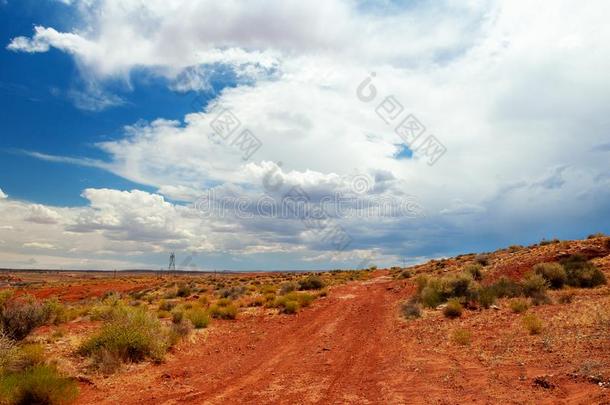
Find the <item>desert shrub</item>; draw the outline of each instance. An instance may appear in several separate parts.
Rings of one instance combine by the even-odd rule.
[[[318,297],[327,297],[328,295],[328,289],[325,288],[323,289],[318,292]]]
[[[401,311],[400,311],[402,316],[407,319],[413,319],[420,318],[421,316],[421,309],[419,305],[415,302],[411,301],[404,303],[401,306]]]
[[[514,253],[523,249],[523,246],[519,245],[511,245],[508,249],[508,250],[510,253]]]
[[[600,285],[606,284],[606,278],[603,272],[581,255],[573,255],[561,261],[561,262],[567,274],[567,284],[574,287],[585,288],[593,288]]]
[[[210,321],[209,315],[206,311],[200,308],[193,308],[188,310],[187,309],[185,316],[192,324],[196,329],[199,329],[207,327]]]
[[[481,281],[483,277],[482,266],[479,264],[470,264],[465,267],[464,270],[467,274],[471,274],[470,275],[473,279],[477,281]]]
[[[474,289],[473,281],[472,277],[468,274],[461,274],[456,276],[450,277],[446,279],[446,285],[444,293],[445,300],[453,297],[469,297],[473,295]]]
[[[236,318],[237,314],[237,307],[233,304],[231,300],[225,299],[220,299],[217,303],[211,306],[209,312],[210,316],[216,319],[222,319],[231,320]]]
[[[99,332],[85,341],[79,348],[79,353],[83,355],[94,355],[99,352],[105,350],[125,361],[134,362],[139,362],[149,358],[160,361],[168,347],[167,332],[156,317],[140,309],[127,308],[105,324]]]
[[[177,323],[181,322],[184,318],[184,312],[180,310],[176,310],[171,313],[172,319],[172,323]]]
[[[176,292],[177,297],[186,297],[190,296],[192,291],[190,287],[186,284],[184,283],[182,283],[178,285]]]
[[[8,302],[14,295],[14,291],[10,289],[0,290],[0,308],[3,308],[6,302]]]
[[[44,349],[42,345],[34,343],[23,345],[20,349],[20,354],[19,367],[22,369],[26,369],[35,365],[43,363],[45,360]]]
[[[279,291],[280,295],[284,295],[297,290],[298,288],[299,290],[299,284],[295,282],[286,282],[281,285]]]
[[[510,306],[511,310],[515,313],[522,313],[527,311],[529,307],[529,305],[527,301],[523,299],[517,299],[510,302]]]
[[[549,304],[553,301],[551,299],[546,293],[538,293],[531,296],[531,303],[535,306],[537,306]]]
[[[161,300],[159,303],[159,310],[164,311],[170,311],[176,306],[176,302],[171,301]]]
[[[246,292],[246,288],[242,286],[235,286],[223,289],[219,292],[219,296],[222,298],[227,298],[233,300],[234,300],[242,296]]]
[[[76,398],[78,391],[76,383],[71,379],[63,376],[54,367],[46,365],[38,365],[20,372],[7,374],[0,379],[0,387],[1,397],[6,399],[6,403],[13,404],[67,404],[73,402]]]
[[[476,289],[471,276],[467,274],[460,274],[460,275],[442,278],[432,277],[419,277],[416,281],[418,288],[418,296],[421,303],[426,307],[434,308],[435,307],[451,298],[459,298],[470,299],[476,296]]]
[[[459,345],[465,346],[469,346],[471,343],[471,336],[472,336],[471,332],[467,330],[462,328],[459,328],[454,330],[451,336],[451,340],[455,343]]]
[[[525,327],[531,335],[536,335],[541,333],[543,326],[542,322],[534,313],[529,313],[523,317],[522,321]]]
[[[565,291],[558,295],[558,302],[561,304],[567,304],[572,303],[575,296],[575,292],[573,291]]]
[[[310,294],[293,292],[277,298],[274,304],[275,307],[280,309],[280,312],[284,313],[293,313],[297,311],[302,307],[308,307],[315,298],[314,296]],[[293,303],[299,304],[296,307]],[[289,308],[287,312],[286,307]]]
[[[284,300],[280,306],[279,306],[281,314],[282,313],[289,314],[293,314],[297,313],[300,307],[300,305],[298,301],[290,300]]]
[[[480,255],[476,255],[474,260],[475,260],[476,263],[482,266],[486,266],[489,265],[490,261],[490,258],[488,254],[478,254]]]
[[[452,299],[447,302],[447,303],[443,311],[444,316],[452,319],[460,317],[462,315],[463,309],[461,303],[456,299]]]
[[[59,302],[57,298],[53,298],[45,301],[43,309],[45,313],[45,317],[48,322],[56,325],[67,322],[75,318],[75,313],[71,311],[63,304]]]
[[[13,339],[17,340],[21,340],[27,336],[33,329],[44,324],[47,320],[45,311],[43,305],[32,297],[11,299],[5,302],[0,312],[0,324],[4,332]]]
[[[481,306],[486,309],[490,307],[495,303],[496,298],[496,294],[495,290],[491,287],[483,287],[478,290],[476,295],[476,299]]]
[[[301,290],[316,290],[321,289],[325,287],[325,284],[321,277],[314,275],[312,275],[298,281],[300,291]]]
[[[183,318],[178,322],[173,322],[170,328],[169,339],[169,345],[173,346],[179,342],[179,341],[187,336],[192,332],[193,326],[192,322],[188,319]]]
[[[266,298],[263,296],[261,296],[259,295],[254,297],[246,303],[250,307],[259,307],[264,306],[266,302]]]
[[[420,300],[424,306],[430,308],[434,308],[441,304],[443,301],[440,291],[432,286],[426,286],[422,291],[420,295]]]
[[[521,287],[523,294],[527,297],[533,297],[540,296],[545,294],[548,287],[548,282],[539,274],[534,273],[530,273],[523,279],[521,283]]]
[[[512,298],[521,295],[521,286],[514,281],[505,277],[501,277],[498,281],[491,285],[490,287],[493,291],[496,297],[501,298]]]
[[[170,288],[170,289],[166,291],[163,295],[163,298],[166,299],[172,299],[177,298],[178,294],[178,292],[177,288]]]
[[[126,307],[123,301],[121,301],[118,295],[112,295],[105,299],[100,303],[93,306],[89,311],[89,315],[91,320],[100,320],[107,321],[111,320],[124,312]]]
[[[408,270],[401,270],[403,271],[399,271],[396,276],[397,279],[408,279],[412,277],[412,275],[410,271]]]
[[[606,236],[604,233],[600,232],[597,233],[593,234],[592,234],[587,237],[587,239],[589,239],[602,238]]]
[[[274,307],[274,303],[276,299],[276,297],[275,293],[267,293],[264,295],[265,303],[265,307]]]
[[[540,246],[544,246],[554,244],[560,243],[561,242],[559,239],[555,238],[551,240],[543,239],[540,243],[539,242]]]
[[[535,265],[533,269],[534,273],[542,276],[549,284],[550,288],[555,289],[561,289],[567,281],[567,274],[565,270],[561,264],[553,262],[554,263],[540,263]]]
[[[209,299],[207,295],[203,295],[198,298],[198,303],[201,305],[206,307],[209,306]]]
[[[18,347],[15,343],[9,336],[4,333],[0,331],[0,375],[15,370],[20,362],[21,358],[21,354]]]

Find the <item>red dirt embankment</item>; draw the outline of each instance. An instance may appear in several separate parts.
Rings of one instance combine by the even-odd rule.
[[[446,322],[459,322],[437,318],[406,322],[398,317],[398,303],[414,291],[406,282],[392,280],[378,272],[375,278],[367,282],[356,282],[334,288],[328,298],[316,301],[313,305],[294,316],[244,316],[236,321],[218,322],[196,337],[194,342],[184,342],[162,365],[136,365],[107,379],[99,378],[94,385],[82,385],[79,403],[162,404],[195,403],[225,404],[230,403],[490,403],[600,403],[610,400],[608,391],[588,382],[575,382],[560,376],[561,388],[548,390],[533,386],[532,379],[539,374],[557,371],[550,363],[504,361],[494,364],[472,350],[447,343]],[[480,339],[480,345],[491,344],[499,333],[476,320],[480,334],[473,333],[473,340]],[[498,313],[491,312],[486,318],[494,322]]]

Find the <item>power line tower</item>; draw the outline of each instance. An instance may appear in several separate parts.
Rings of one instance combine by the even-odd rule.
[[[173,252],[171,252],[169,260],[168,273],[171,273],[173,270],[174,272],[176,271],[175,260],[175,253]]]

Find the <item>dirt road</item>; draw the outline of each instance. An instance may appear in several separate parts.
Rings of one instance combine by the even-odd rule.
[[[598,387],[567,382],[562,390],[549,393],[532,388],[531,380],[522,379],[529,372],[520,364],[486,366],[484,361],[463,350],[447,344],[446,332],[439,332],[438,322],[412,323],[402,321],[398,315],[398,303],[413,291],[402,282],[397,282],[381,275],[367,282],[356,282],[334,288],[328,298],[319,300],[296,315],[258,316],[244,317],[236,321],[218,322],[190,343],[185,343],[161,365],[139,365],[109,378],[81,388],[80,403],[163,404],[194,403],[224,404],[229,403],[457,403],[497,403],[501,398],[503,403],[558,403],[571,398],[573,403],[593,398],[590,391]]]

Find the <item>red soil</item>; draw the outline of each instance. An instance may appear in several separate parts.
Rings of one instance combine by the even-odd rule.
[[[317,300],[312,306],[294,315],[243,315],[236,321],[217,322],[194,338],[194,342],[184,342],[160,365],[135,365],[108,378],[98,378],[91,384],[82,384],[79,403],[161,404],[198,403],[431,403],[443,404],[464,403],[610,403],[610,391],[588,381],[569,377],[575,358],[582,360],[583,353],[573,351],[565,358],[565,353],[540,353],[540,338],[527,335],[519,325],[517,315],[504,311],[489,310],[482,313],[468,313],[461,319],[450,321],[434,314],[415,321],[403,321],[398,314],[399,302],[413,293],[413,287],[408,282],[391,280],[382,272],[369,282],[355,282],[333,288],[328,298]],[[466,348],[448,342],[447,333],[458,325],[468,327],[473,333],[473,346]],[[606,349],[610,341],[606,336],[600,346],[591,344],[589,355],[608,363],[610,355]],[[539,376],[552,383],[553,388],[543,388],[533,382]],[[550,306],[543,311],[553,311]]]

